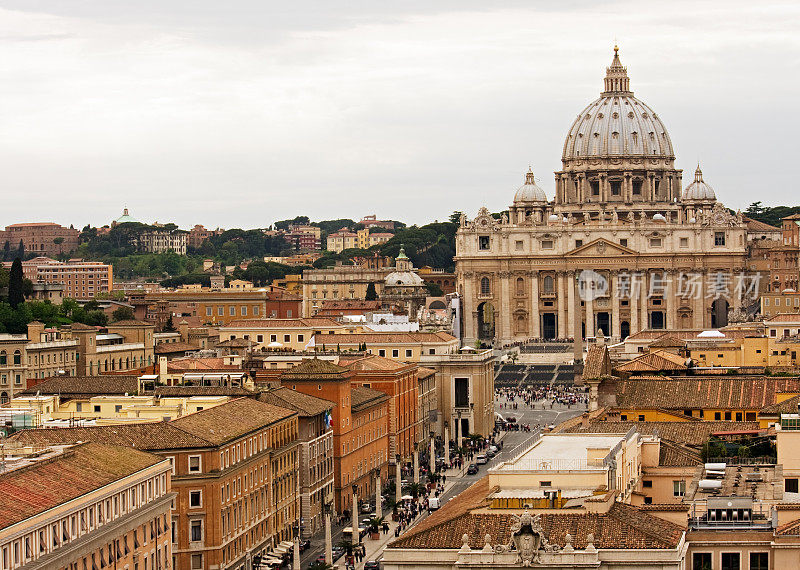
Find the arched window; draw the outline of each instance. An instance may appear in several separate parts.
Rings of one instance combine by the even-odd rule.
[[[5,392],[0,392],[0,404],[4,404],[8,403],[9,399],[7,392],[3,391]]]
[[[523,296],[525,291],[525,282],[523,278],[519,277],[516,281],[516,295],[519,296]]]
[[[550,275],[545,275],[543,282],[543,289],[544,293],[549,294],[554,293],[554,278]]]
[[[488,277],[482,277],[480,283],[480,289],[481,295],[491,295],[491,288],[490,281]]]
[[[7,363],[7,354],[5,350],[1,350],[3,351],[0,351],[0,365],[6,365]]]
[[[17,365],[21,364],[21,351],[19,350],[15,350],[13,356],[13,365]]]

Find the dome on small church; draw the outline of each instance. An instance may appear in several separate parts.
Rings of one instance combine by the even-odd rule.
[[[682,195],[682,200],[716,200],[715,193],[711,186],[704,182],[699,164],[695,172],[695,177],[693,182],[687,186]]]
[[[519,187],[514,197],[514,203],[522,202],[531,203],[529,202],[546,203],[547,201],[547,197],[545,193],[535,182],[534,174],[530,168],[526,175],[525,184]]]

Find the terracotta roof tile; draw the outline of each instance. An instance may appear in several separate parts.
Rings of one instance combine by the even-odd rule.
[[[625,363],[614,367],[616,371],[632,373],[633,372],[685,371],[687,367],[685,363],[685,358],[676,355],[665,350],[657,350],[657,351],[641,355]]]
[[[796,323],[800,322],[800,314],[796,313],[779,313],[765,320],[765,323]]]
[[[128,393],[136,393],[138,389],[138,381],[137,376],[115,375],[113,376],[60,376],[47,379],[31,388],[20,393],[22,395],[30,396],[38,393],[44,395],[60,395],[64,398],[84,398],[101,395],[120,395]]]
[[[316,327],[327,328],[331,327],[336,328],[341,328],[342,324],[332,319],[319,317],[312,317],[308,318],[286,319],[274,319],[270,318],[256,319],[242,319],[231,321],[220,329],[233,328],[253,328],[276,329],[299,328],[312,328]]]
[[[181,352],[186,352],[199,350],[197,346],[184,342],[176,342],[174,343],[161,343],[155,346],[154,350],[155,354],[167,354]]]
[[[789,398],[779,403],[766,406],[760,410],[760,415],[778,415],[788,413],[797,413],[800,405],[800,394]]]
[[[782,536],[800,536],[800,519],[796,519],[780,526],[775,531],[777,535]]]
[[[340,359],[340,365],[345,366],[351,370],[368,371],[395,371],[409,369],[414,367],[414,365],[375,355],[369,355],[348,361],[344,359]],[[347,362],[345,365],[343,362]]]
[[[589,347],[583,371],[583,378],[586,379],[600,378],[603,374],[607,374],[610,372],[609,368],[610,362],[608,354],[608,348],[604,345],[593,345]]]
[[[625,433],[634,426],[641,435],[655,435],[664,440],[699,448],[709,437],[713,433],[732,430],[759,430],[759,422],[703,421],[698,422],[678,421],[652,421],[648,422],[618,421],[608,421],[592,420],[585,429],[579,421],[563,430],[564,433]]]
[[[382,392],[369,388],[357,386],[353,386],[351,390],[351,408],[356,411],[372,406],[385,401],[389,400],[389,396]]]
[[[683,528],[642,511],[638,508],[615,502],[607,513],[571,512],[565,509],[563,513],[546,512],[541,515],[541,524],[550,543],[562,546],[566,544],[566,535],[571,534],[573,538],[572,544],[577,549],[585,549],[589,533],[594,534],[594,544],[599,549],[671,549],[677,547],[683,534]],[[485,535],[490,534],[492,544],[509,543],[511,535],[512,514],[507,512],[492,513],[490,509],[477,511],[488,493],[488,481],[485,477],[400,538],[390,543],[389,548],[432,549],[459,549],[462,543],[462,535],[467,533],[469,546],[474,549],[483,548]]]
[[[249,398],[240,398],[220,405],[178,418],[169,422],[172,426],[217,445],[236,439],[263,427],[291,417],[296,412]]]
[[[11,440],[28,445],[68,444],[83,441],[89,441],[129,447],[149,451],[157,451],[175,449],[193,449],[210,447],[209,442],[175,427],[168,422],[160,422],[109,426],[76,427],[62,428],[42,428],[21,430],[12,436]]]
[[[302,393],[285,387],[275,389],[260,393],[257,400],[296,411],[301,416],[316,416],[334,408],[336,403],[324,399]]]
[[[674,409],[760,409],[775,403],[777,393],[784,392],[800,393],[800,378],[793,377],[743,376],[731,376],[697,377],[686,376],[669,378],[634,378],[617,382],[617,407],[623,409],[651,409],[655,408]]]
[[[313,379],[326,380],[341,380],[351,372],[348,369],[337,365],[327,360],[318,359],[314,358],[304,359],[301,363],[281,374],[281,380],[289,381],[294,379],[301,380]]]
[[[67,450],[61,455],[0,475],[0,495],[3,499],[0,503],[0,530],[119,480],[163,461],[161,457],[123,447],[93,443],[86,443]]]
[[[242,387],[218,386],[192,386],[187,385],[183,386],[160,386],[155,388],[154,395],[160,397],[208,396],[227,396],[231,397],[252,396],[256,396],[255,392]]]
[[[450,334],[441,332],[372,332],[368,333],[346,333],[333,335],[336,342],[342,345],[349,344],[371,343],[378,344],[402,344],[433,343],[448,342],[458,340]],[[327,339],[330,335],[322,335],[316,341],[317,345],[322,344],[322,340]],[[332,341],[325,343],[332,344]]]

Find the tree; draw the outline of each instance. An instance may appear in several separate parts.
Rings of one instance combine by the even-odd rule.
[[[16,257],[13,261],[9,277],[9,303],[13,309],[16,309],[19,304],[24,303],[24,279],[22,265],[20,257]]]
[[[25,255],[25,247],[22,239],[21,239],[18,246],[17,254],[16,254],[19,259],[24,259]]]
[[[134,320],[134,313],[132,308],[127,306],[120,306],[112,312],[112,321]]]
[[[365,296],[365,300],[370,301],[377,300],[378,298],[376,291],[375,284],[372,282],[370,282],[367,287]]]
[[[164,331],[167,332],[172,332],[176,330],[176,329],[173,322],[173,318],[171,314],[170,314],[164,326]]]
[[[427,289],[429,296],[436,297],[440,297],[445,295],[441,288],[437,283],[431,282],[424,282]]]

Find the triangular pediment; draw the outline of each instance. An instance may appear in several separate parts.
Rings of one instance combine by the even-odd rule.
[[[635,251],[626,247],[603,238],[598,238],[588,243],[578,247],[566,253],[565,256],[596,256],[637,255]]]

